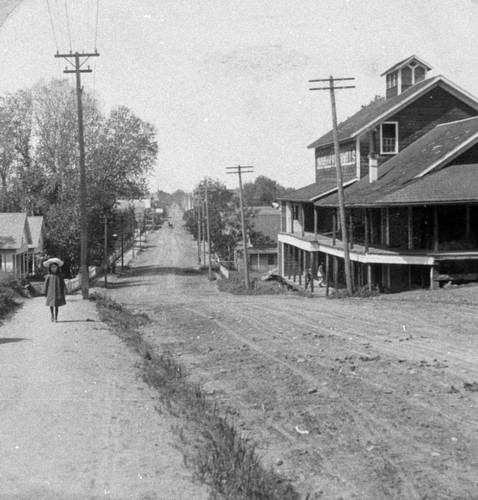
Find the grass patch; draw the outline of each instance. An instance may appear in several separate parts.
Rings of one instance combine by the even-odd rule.
[[[15,310],[20,304],[16,299],[24,296],[24,291],[22,286],[20,280],[10,273],[0,272],[0,318],[3,318]]]
[[[145,315],[132,313],[114,301],[100,296],[94,296],[101,319],[113,325],[116,329],[116,333],[141,355],[143,376],[146,383],[158,390],[158,394],[168,411],[185,422],[176,430],[182,442],[181,450],[187,466],[191,469],[198,480],[210,486],[212,500],[298,500],[299,496],[290,484],[284,482],[271,471],[264,469],[254,445],[242,438],[232,419],[221,415],[217,407],[211,399],[205,395],[200,386],[189,381],[184,368],[167,353],[159,355],[155,353],[153,348],[143,339],[139,330],[148,320]]]
[[[261,275],[257,273],[251,273],[250,275],[251,289],[246,288],[243,274],[236,272],[230,272],[230,278],[219,280],[217,283],[218,289],[222,292],[230,293],[236,295],[276,295],[286,293],[278,282],[274,281],[268,281],[264,282],[260,280]]]
[[[328,298],[331,299],[356,298],[367,298],[379,296],[380,292],[378,288],[374,286],[374,287],[370,288],[368,284],[364,286],[357,289],[351,294],[345,289],[339,289],[333,292]]]

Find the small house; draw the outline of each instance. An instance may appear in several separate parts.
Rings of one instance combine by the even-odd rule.
[[[26,213],[0,213],[0,271],[7,272],[11,272],[19,276],[25,276],[28,272],[28,267],[29,245],[32,245],[32,240],[28,218]]]

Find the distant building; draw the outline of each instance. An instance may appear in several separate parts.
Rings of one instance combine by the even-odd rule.
[[[478,277],[478,100],[467,92],[443,76],[426,77],[432,67],[420,58],[412,56],[384,71],[386,97],[374,100],[338,126],[338,134],[350,247],[353,280],[356,286],[376,284],[392,292],[422,287],[436,288],[442,280],[469,280]],[[318,262],[325,262],[331,282],[337,287],[344,283],[344,250],[339,220],[333,135],[330,131],[310,145],[315,157],[315,183],[292,192],[282,199],[282,229],[279,236],[280,272],[282,276],[301,282],[308,267],[317,270]]]
[[[28,268],[30,273],[35,273],[41,270],[42,266],[42,256],[46,234],[44,222],[44,218],[41,216],[28,216],[28,224],[29,224],[32,242],[29,246],[29,251]]]
[[[27,215],[24,213],[0,213],[0,271],[11,272],[19,276],[25,276],[28,272],[29,250],[29,246],[33,243]]]
[[[247,251],[248,251],[249,265],[250,269],[262,272],[267,272],[277,267],[278,257],[277,243],[281,225],[280,220],[281,214],[279,208],[269,207],[255,207],[254,226],[254,231],[259,232],[270,241],[268,245],[255,246],[249,245]],[[243,256],[242,245],[239,245],[235,253],[235,262],[236,268],[240,269],[243,265]]]

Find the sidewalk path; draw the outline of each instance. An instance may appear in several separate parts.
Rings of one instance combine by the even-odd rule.
[[[81,295],[67,296],[67,306],[60,308],[59,323],[51,323],[43,298],[30,299],[12,319],[0,325],[0,499],[84,499],[89,498],[186,500],[207,498],[203,487],[192,483],[189,471],[185,469],[180,453],[171,445],[173,439],[168,418],[154,410],[159,403],[155,394],[139,379],[135,365],[137,358],[98,318],[94,303],[81,300]]]

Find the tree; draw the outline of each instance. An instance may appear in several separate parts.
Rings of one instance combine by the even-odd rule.
[[[47,252],[62,258],[75,270],[79,262],[79,167],[77,111],[75,91],[66,79],[37,83],[33,88],[20,91],[0,99],[0,210],[23,210],[33,215],[44,215],[49,229]],[[98,101],[85,91],[83,97],[86,155],[86,170],[88,186],[88,233],[90,252],[90,262],[97,262],[102,258],[103,240],[103,216],[107,216],[111,226],[115,201],[120,197],[136,198],[146,193],[146,181],[156,159],[158,149],[155,128],[142,120],[126,107],[122,106],[112,110],[108,117],[102,113]]]
[[[249,206],[269,206],[281,196],[292,190],[289,188],[285,188],[273,180],[265,176],[258,176],[254,182],[245,183],[243,189],[244,203]]]

